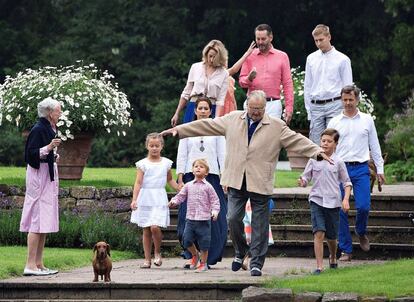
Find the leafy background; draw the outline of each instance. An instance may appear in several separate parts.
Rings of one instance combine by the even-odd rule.
[[[331,28],[333,45],[351,58],[355,82],[372,98],[376,106],[377,126],[382,141],[390,126],[385,121],[402,110],[402,106],[414,85],[413,69],[414,61],[414,4],[412,0],[300,1],[233,1],[170,0],[160,1],[126,0],[85,1],[75,0],[0,0],[0,82],[7,74],[12,75],[28,67],[71,65],[77,60],[83,60],[85,64],[94,63],[101,69],[107,69],[114,75],[122,90],[126,92],[134,109],[133,114],[135,121],[125,137],[106,135],[95,140],[89,164],[93,166],[130,166],[138,159],[145,156],[144,139],[146,133],[167,128],[183,88],[190,65],[200,59],[203,46],[211,39],[216,38],[224,42],[229,51],[229,65],[233,64],[244,52],[253,38],[253,28],[260,23],[269,23],[274,29],[274,46],[288,53],[292,67],[303,66],[307,55],[316,49],[310,33],[317,23],[327,23]],[[19,134],[4,126],[0,128],[0,164],[22,164],[23,153]],[[178,142],[174,139],[167,139],[164,155],[174,159]],[[244,98],[243,89],[237,89],[236,94],[240,108]],[[399,158],[397,152],[388,159]]]

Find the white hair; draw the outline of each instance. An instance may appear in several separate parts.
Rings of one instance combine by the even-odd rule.
[[[251,92],[247,98],[247,105],[249,101],[249,100],[253,98],[258,100],[262,101],[265,106],[266,104],[266,95],[264,91],[260,90],[255,90]]]
[[[56,100],[50,97],[45,98],[45,99],[38,103],[37,107],[38,111],[38,117],[47,117],[60,103]]]

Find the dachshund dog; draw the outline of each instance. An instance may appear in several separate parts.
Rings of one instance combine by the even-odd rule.
[[[371,156],[370,159],[368,163],[370,175],[370,187],[371,193],[372,193],[375,182],[377,179],[377,169],[373,160]],[[385,163],[387,159],[387,153],[384,153],[382,156]],[[380,192],[382,191],[382,187],[380,183],[378,181],[378,191]]]
[[[94,273],[94,277],[93,282],[98,282],[98,275],[101,276],[101,281],[103,278],[106,283],[111,281],[110,273],[112,269],[112,261],[110,257],[110,245],[105,242],[101,241],[96,243],[93,250],[94,252],[93,262],[92,262]]]

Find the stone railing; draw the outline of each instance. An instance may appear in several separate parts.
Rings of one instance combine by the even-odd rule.
[[[92,186],[75,186],[67,188],[59,188],[59,207],[61,211],[72,211],[78,213],[87,213],[99,210],[113,213],[117,216],[121,216],[121,218],[126,218],[130,210],[130,206],[132,195],[132,187],[119,187],[98,189]],[[25,191],[25,187],[11,186],[0,184],[0,209],[20,209],[23,207]]]

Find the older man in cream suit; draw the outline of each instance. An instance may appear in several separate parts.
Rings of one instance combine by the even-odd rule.
[[[235,257],[232,264],[232,271],[240,270],[244,259],[249,252],[251,256],[250,267],[251,276],[261,276],[268,245],[268,228],[269,220],[268,201],[273,191],[274,172],[281,148],[297,152],[309,157],[320,157],[330,161],[321,148],[303,136],[291,130],[281,119],[269,117],[265,112],[266,102],[266,96],[263,91],[257,90],[250,93],[246,111],[235,111],[221,117],[213,119],[204,119],[185,124],[163,131],[163,135],[170,134],[174,135],[178,134],[180,138],[199,136],[218,136],[222,135],[226,137],[226,155],[224,171],[221,180],[222,185],[228,187],[228,212],[227,217],[232,241],[235,251]],[[252,208],[252,233],[250,249],[244,236],[243,219],[245,212],[245,204],[250,197]]]

